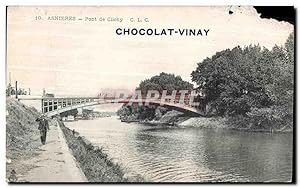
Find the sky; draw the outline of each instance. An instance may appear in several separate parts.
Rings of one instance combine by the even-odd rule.
[[[293,32],[294,26],[286,22],[282,22],[272,19],[262,19],[253,7],[224,6],[214,7],[100,7],[9,7],[7,18],[7,83],[11,80],[12,84],[17,80],[20,87],[25,89],[30,88],[32,95],[41,95],[44,87],[48,93],[67,96],[93,96],[104,90],[124,89],[131,90],[138,86],[140,81],[163,72],[170,73],[181,76],[185,80],[191,82],[191,72],[196,69],[197,63],[219,51],[239,45],[243,47],[252,44],[259,44],[270,49],[275,45],[284,45],[289,34]],[[115,30],[119,28],[145,28],[210,29],[208,36],[132,36],[116,35]],[[76,17],[76,21],[62,21],[46,20],[50,16],[72,16]],[[85,17],[94,18],[104,17],[106,21],[85,21]],[[149,22],[131,22],[129,18],[144,20],[146,17]],[[114,21],[107,21],[108,18],[123,18],[122,22]],[[230,9],[234,14],[229,14]]]

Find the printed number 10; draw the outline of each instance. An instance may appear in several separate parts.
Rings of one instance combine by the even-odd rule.
[[[41,20],[41,16],[37,16],[36,15],[35,20]]]

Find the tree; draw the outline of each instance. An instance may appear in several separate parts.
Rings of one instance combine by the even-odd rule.
[[[198,64],[197,69],[191,73],[192,80],[198,84],[198,89],[205,93],[207,102],[216,110],[218,115],[235,115],[239,114],[246,115],[246,113],[251,111],[251,108],[269,108],[275,105],[293,104],[293,95],[294,49],[293,34],[291,34],[288,39],[284,47],[275,46],[271,51],[258,45],[251,45],[244,48],[236,47],[231,50],[227,49],[217,53],[210,58],[207,58]]]
[[[216,109],[219,115],[230,114],[244,114],[250,110],[251,105],[258,106],[269,102],[263,92],[261,79],[258,76],[261,68],[256,66],[258,61],[260,61],[261,46],[250,46],[242,50],[239,46],[230,50],[228,49],[217,53],[211,58],[205,59],[202,63],[198,63],[197,70],[192,72],[192,80],[196,82],[199,86],[198,89],[204,92],[207,98],[206,100]],[[253,98],[259,99],[255,101]]]
[[[179,76],[175,76],[174,74],[168,74],[163,72],[158,75],[154,76],[149,79],[144,80],[140,82],[139,87],[138,85],[137,90],[141,90],[143,94],[144,93],[147,93],[148,90],[158,90],[161,94],[163,90],[167,90],[168,94],[172,93],[173,90],[189,90],[189,91],[193,89],[193,85],[190,83],[186,81],[182,80],[183,79]]]
[[[14,90],[10,83],[9,83],[6,90],[6,96],[10,96],[14,94],[13,91]]]
[[[125,117],[130,115],[131,113],[131,108],[126,105],[124,105],[117,111],[117,115],[121,117]]]
[[[9,83],[6,90],[6,96],[9,96],[17,94],[16,93],[16,91],[14,87],[12,87],[10,83]],[[27,91],[24,90],[26,89],[19,88],[17,92],[18,95],[27,95]]]
[[[280,48],[276,46],[272,49],[274,63],[273,72],[273,82],[266,84],[267,92],[268,96],[272,99],[273,103],[274,104],[272,108],[276,113],[277,118],[278,117],[291,127],[293,123],[293,118],[294,96],[294,32],[288,38],[285,44],[285,46]]]

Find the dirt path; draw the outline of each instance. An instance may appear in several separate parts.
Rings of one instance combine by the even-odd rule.
[[[86,178],[78,166],[78,165],[70,152],[65,139],[61,130],[58,126],[51,126],[49,131],[47,137],[46,145],[41,146],[38,151],[38,155],[30,160],[26,161],[26,163],[34,165],[38,167],[31,169],[25,176],[19,178],[21,181],[32,182],[87,182]]]

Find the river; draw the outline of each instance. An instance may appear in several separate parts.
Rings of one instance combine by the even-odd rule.
[[[293,152],[293,142],[292,134],[278,134],[258,133],[213,129],[189,128],[159,127],[152,126],[135,123],[123,123],[115,116],[93,120],[81,120],[73,122],[65,122],[66,126],[75,130],[94,144],[103,147],[104,151],[116,162],[117,162],[130,174],[141,174],[147,181],[162,182],[252,182],[276,182],[291,181]]]

